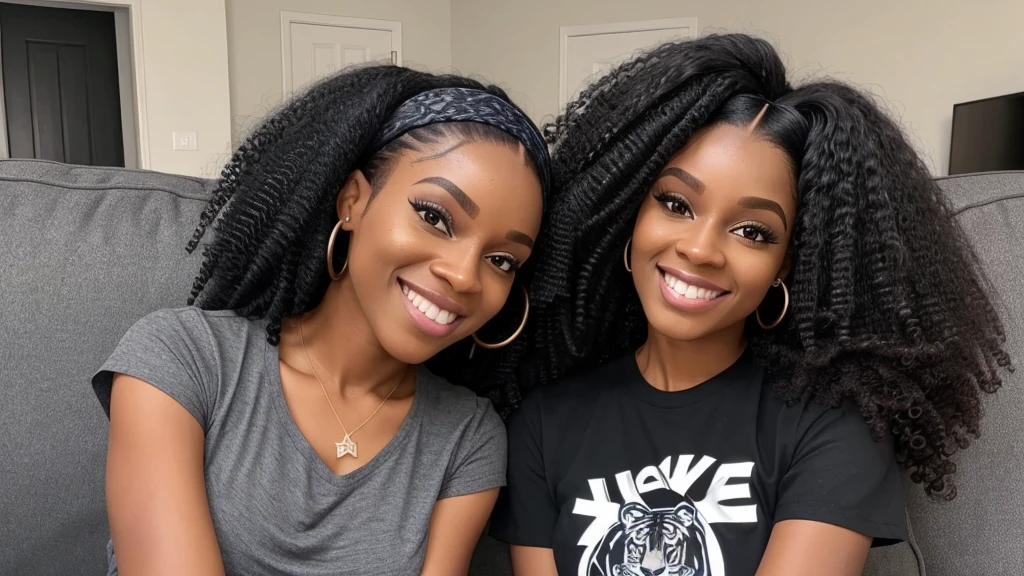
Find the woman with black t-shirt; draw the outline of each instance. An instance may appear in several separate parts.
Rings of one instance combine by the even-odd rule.
[[[1003,332],[970,249],[926,168],[895,123],[858,90],[831,81],[791,88],[778,55],[766,42],[742,35],[724,35],[664,45],[620,67],[590,87],[548,128],[560,197],[550,212],[551,237],[534,254],[538,267],[531,289],[533,327],[527,348],[511,350],[507,363],[525,358],[520,373],[494,385],[512,400],[521,381],[541,385],[510,419],[508,484],[491,525],[494,536],[511,544],[515,574],[593,576],[828,576],[860,574],[871,546],[902,540],[906,531],[899,467],[934,498],[954,498],[952,454],[978,432],[980,391],[995,391],[1010,360],[1002,348]]]

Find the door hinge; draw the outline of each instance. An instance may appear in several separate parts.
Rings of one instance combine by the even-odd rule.
[[[394,66],[398,64],[398,55],[397,51],[391,51],[391,62]]]

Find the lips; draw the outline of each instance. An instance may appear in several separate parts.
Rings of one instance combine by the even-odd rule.
[[[407,285],[403,285],[403,292],[416,309],[429,319],[440,325],[444,326],[453,323],[459,316],[457,313],[447,310],[411,288]]]
[[[668,304],[677,309],[688,312],[700,312],[716,305],[721,302],[728,291],[709,281],[672,268],[658,266],[661,292]]]
[[[669,267],[657,266],[665,282],[675,293],[689,299],[714,300],[729,291],[709,281]]]
[[[465,308],[453,300],[443,295],[399,277],[398,283],[405,298],[405,307],[414,325],[427,335],[438,337],[444,337],[450,335],[468,314]]]

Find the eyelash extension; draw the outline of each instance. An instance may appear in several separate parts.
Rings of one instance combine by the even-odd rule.
[[[759,232],[763,236],[764,240],[763,241],[749,240],[741,236],[741,239],[752,243],[777,244],[778,240],[777,236],[769,229],[767,227],[760,224],[751,222],[742,224],[733,229],[737,230],[745,228],[753,228]]]
[[[662,191],[654,193],[655,200],[664,204],[670,202],[678,202],[684,205],[688,211],[692,214],[692,208],[687,200],[678,194]],[[675,214],[679,214],[674,212],[673,212]]]
[[[415,211],[424,211],[433,212],[441,217],[442,221],[444,221],[448,230],[449,234],[453,234],[454,224],[453,219],[450,213],[443,207],[433,202],[414,199],[410,199],[409,202]]]

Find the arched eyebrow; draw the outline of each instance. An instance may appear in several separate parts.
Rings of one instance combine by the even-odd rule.
[[[673,177],[681,181],[697,193],[702,194],[705,187],[703,183],[693,175],[686,171],[676,167],[669,167],[662,171],[658,178],[669,176]]]
[[[749,209],[770,211],[778,215],[782,221],[784,228],[788,230],[788,225],[784,210],[778,203],[764,198],[756,197],[744,197],[739,200],[738,204],[743,208]]]
[[[506,239],[514,242],[522,244],[532,249],[534,245],[534,241],[529,235],[515,230],[511,230],[506,235]]]
[[[415,183],[418,184],[432,184],[441,188],[448,192],[471,219],[475,219],[479,212],[479,206],[464,192],[459,187],[449,180],[442,177],[436,176],[434,177],[427,177]]]

